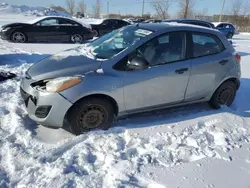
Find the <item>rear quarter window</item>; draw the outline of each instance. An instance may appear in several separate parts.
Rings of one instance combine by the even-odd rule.
[[[192,34],[193,46],[193,57],[201,57],[216,54],[221,52],[225,50],[225,48],[223,44],[220,39],[216,36],[211,34],[199,33],[194,33]]]

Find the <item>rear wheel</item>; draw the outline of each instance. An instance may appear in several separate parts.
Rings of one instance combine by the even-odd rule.
[[[83,42],[83,38],[82,35],[78,34],[75,34],[71,36],[71,42],[74,43],[82,43]]]
[[[94,36],[94,37],[98,37],[99,36],[99,32],[97,30],[93,30]]]
[[[225,82],[216,90],[211,99],[209,102],[209,103],[213,108],[218,109],[219,109],[221,105],[225,105],[230,106],[233,102],[235,98],[237,90],[237,87],[235,83],[231,81],[226,81],[228,82]]]
[[[232,39],[233,37],[233,33],[228,33],[227,37],[228,39]]]
[[[21,32],[14,32],[11,36],[11,41],[17,43],[25,43],[27,40],[27,38],[25,34]]]
[[[73,132],[77,135],[93,130],[100,129],[106,130],[110,128],[112,124],[114,117],[114,110],[112,104],[108,100],[92,97],[94,98],[89,98],[82,100],[74,105],[70,110],[68,116],[68,121],[70,125]]]

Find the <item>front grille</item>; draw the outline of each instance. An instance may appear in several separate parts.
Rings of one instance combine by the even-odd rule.
[[[20,87],[20,92],[23,99],[25,103],[26,108],[28,105],[29,98],[32,96],[27,93],[21,88]]]

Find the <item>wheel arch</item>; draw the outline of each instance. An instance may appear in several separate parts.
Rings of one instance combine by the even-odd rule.
[[[221,82],[220,83],[214,90],[212,93],[212,94],[209,99],[211,99],[214,94],[221,85],[228,81],[231,81],[236,84],[237,89],[239,89],[240,85],[240,81],[239,78],[235,77],[229,77],[225,79]]]
[[[15,32],[20,32],[24,34],[26,38],[26,42],[29,40],[28,35],[24,32],[21,30],[13,30],[10,35],[9,37],[11,37],[8,39],[12,41],[12,37]]]
[[[114,109],[115,115],[116,116],[118,115],[119,111],[119,107],[117,101],[112,97],[108,95],[104,94],[89,94],[91,95],[87,95],[77,100],[68,110],[66,114],[68,114],[69,111],[78,103],[83,100],[85,100],[89,98],[100,98],[108,100],[112,105]]]

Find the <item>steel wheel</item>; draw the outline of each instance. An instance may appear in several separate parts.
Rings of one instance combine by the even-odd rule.
[[[79,34],[75,34],[71,37],[71,41],[74,43],[82,43],[83,41],[83,37]]]
[[[97,30],[93,30],[94,37],[98,37],[99,35],[98,31]]]
[[[224,83],[218,88],[209,102],[212,107],[216,109],[219,109],[221,105],[225,105],[230,106],[233,102],[235,98],[236,94],[237,88],[235,83],[230,81],[228,81]]]
[[[99,129],[106,130],[110,128],[112,124],[115,115],[113,106],[110,100],[108,99],[97,97],[90,97],[79,101],[73,105],[73,106],[69,111],[67,115],[67,119],[69,123],[71,129],[73,133],[77,135],[85,133],[90,131],[93,130]]]
[[[77,123],[82,132],[84,132],[95,129],[100,128],[106,123],[107,119],[107,114],[106,110],[102,107],[98,105],[91,105],[86,107],[79,113],[77,121],[79,123]]]
[[[13,33],[12,37],[12,41],[16,43],[22,43],[26,42],[26,37],[24,33],[20,32],[17,32]]]
[[[223,91],[222,89],[218,96],[218,103],[222,105],[230,105],[231,102],[232,104],[232,100],[234,97],[234,89],[231,87],[226,87],[228,88],[224,88]]]

